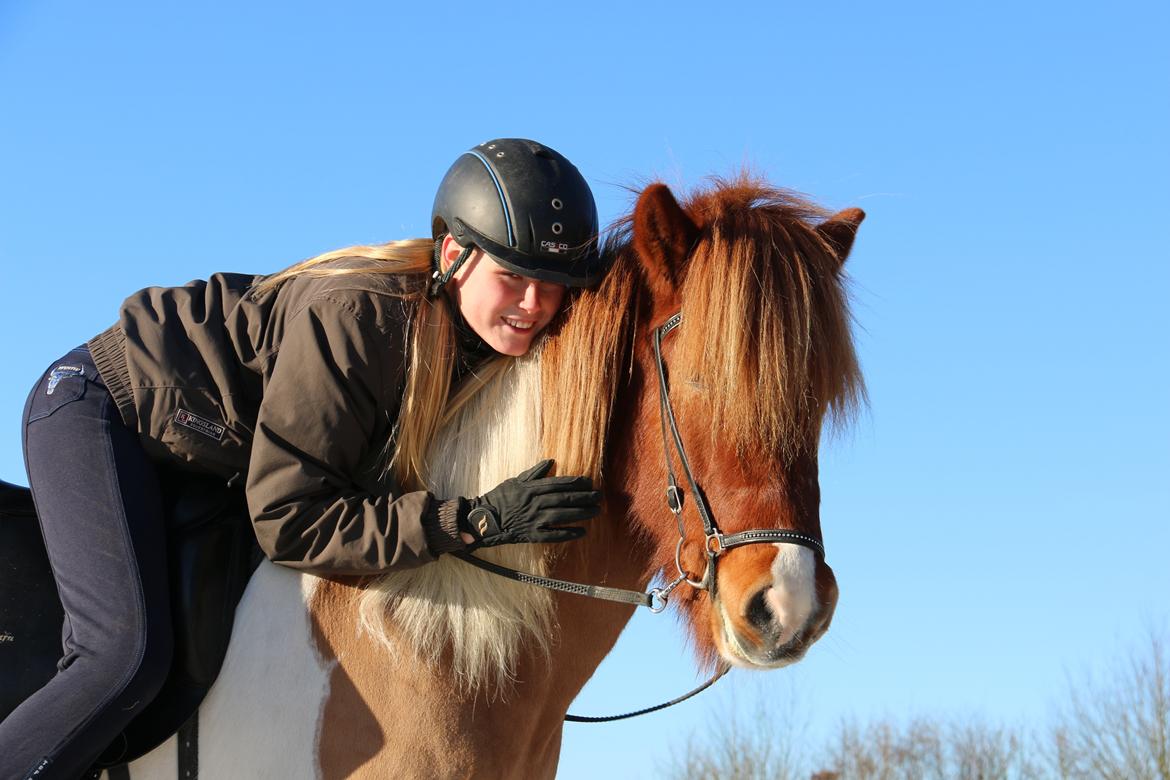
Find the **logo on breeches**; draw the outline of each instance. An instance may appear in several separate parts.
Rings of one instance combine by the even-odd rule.
[[[73,366],[64,364],[56,367],[51,371],[47,387],[46,395],[52,395],[61,379],[66,377],[75,376],[85,377],[85,371],[84,366]]]

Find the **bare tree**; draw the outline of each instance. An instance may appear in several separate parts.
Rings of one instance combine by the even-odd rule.
[[[734,707],[734,702],[710,719],[707,729],[692,734],[663,770],[663,777],[682,780],[797,780],[808,776],[804,766],[806,757],[799,747],[804,744],[808,726],[807,709],[803,706],[794,686],[790,685],[788,694],[782,697],[783,703],[778,707],[757,697],[749,713],[745,715]]]
[[[1132,654],[1124,666],[1099,682],[1086,675],[1085,682],[1070,684],[1068,698],[1052,729],[1048,755],[1054,771],[1067,780],[1102,778],[1125,780],[1170,780],[1170,663],[1164,638],[1151,631],[1148,648]]]
[[[1034,739],[1021,729],[990,725],[975,721],[950,725],[948,750],[952,773],[947,776],[961,780],[989,780],[994,777],[1015,780],[1037,780],[1051,776],[1038,755]]]
[[[783,728],[784,721],[758,707],[747,720],[734,714],[714,720],[709,734],[694,735],[674,759],[666,777],[702,780],[792,780],[810,777],[814,780],[1037,780],[1051,776],[1035,763],[1024,736],[1017,730],[989,726],[975,719],[959,723],[918,717],[901,726],[889,717],[860,726],[853,722],[843,723],[823,749],[807,749],[799,731]]]
[[[666,771],[666,777],[702,780],[901,780],[1089,780],[1170,780],[1170,663],[1165,640],[1152,632],[1147,650],[1131,654],[1126,663],[1099,682],[1089,678],[1070,687],[1054,723],[1036,734],[1019,728],[993,725],[976,718],[914,718],[902,723],[888,717],[863,725],[845,721],[820,749],[811,749],[805,737],[811,717],[796,695],[786,697],[786,708],[779,714],[758,698],[751,714],[745,717],[733,708],[713,720],[709,728],[691,736]]]
[[[843,724],[819,765],[826,767],[817,774],[837,780],[1030,780],[1047,776],[1030,755],[1027,738],[1020,730],[989,725],[979,720],[942,721],[918,717],[901,726],[889,719],[872,722],[863,729],[854,724]]]
[[[902,728],[889,719],[868,723],[863,729],[854,722],[842,723],[823,761],[822,774],[832,774],[844,780],[941,780],[946,777],[941,732],[933,723],[925,719],[915,719]]]

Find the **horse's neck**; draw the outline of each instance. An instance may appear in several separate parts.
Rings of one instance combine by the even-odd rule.
[[[636,455],[638,421],[650,408],[644,394],[635,391],[642,383],[634,382],[622,386],[615,401],[608,436],[607,458],[604,464],[606,505],[604,515],[591,522],[587,535],[566,550],[554,563],[553,576],[570,581],[645,591],[657,567],[644,540],[636,537],[630,522],[635,513],[652,511],[648,496],[661,494],[661,489],[650,483],[655,470],[645,468]],[[561,679],[553,714],[559,721],[570,703],[613,647],[636,608],[574,595],[557,593],[555,599],[561,639],[554,662]]]
[[[317,746],[319,763],[324,777],[453,777],[458,776],[553,777],[558,763],[563,715],[615,641],[633,609],[558,593],[552,598],[556,624],[547,655],[532,644],[523,644],[508,669],[515,679],[505,687],[469,689],[454,675],[449,649],[440,663],[424,663],[409,654],[411,642],[391,623],[388,636],[396,652],[355,629],[360,593],[353,585],[322,580],[312,597],[313,631],[318,648],[330,661],[328,692],[320,712]],[[596,582],[627,585],[640,564],[625,557],[609,561],[604,572],[592,562],[570,553],[560,558],[551,573]]]
[[[568,705],[612,647],[633,609],[546,591],[506,580],[445,556],[433,564],[387,578],[381,585],[386,597],[379,600],[345,583],[324,582],[313,595],[314,630],[335,662],[318,738],[322,765],[342,776],[360,766],[364,772],[403,775],[552,776],[559,753],[561,721]],[[485,389],[442,434],[429,462],[437,464],[431,489],[443,496],[480,494],[540,459],[540,364],[532,361],[520,364],[496,385]],[[484,550],[479,553],[522,569],[585,582],[637,587],[644,568],[622,522],[608,516],[594,521],[584,541],[550,550],[524,544]],[[355,630],[363,607],[366,632]]]

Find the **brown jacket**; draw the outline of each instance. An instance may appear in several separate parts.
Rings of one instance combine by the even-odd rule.
[[[137,432],[149,456],[235,480],[244,478],[250,513],[261,548],[275,562],[323,574],[366,574],[428,562],[440,553],[462,547],[456,523],[457,501],[439,501],[426,492],[401,492],[383,470],[383,459],[401,403],[405,379],[408,324],[414,304],[401,294],[424,283],[422,279],[371,273],[323,277],[297,276],[264,293],[248,292],[262,277],[224,273],[179,287],[143,289],[124,301],[118,323],[87,344],[128,426]],[[351,258],[336,263],[354,268],[370,262]]]

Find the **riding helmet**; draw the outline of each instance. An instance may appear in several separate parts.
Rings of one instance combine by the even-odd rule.
[[[598,217],[594,198],[583,176],[567,158],[545,145],[527,139],[496,139],[476,146],[459,157],[445,175],[436,194],[432,214],[433,237],[438,241],[448,231],[464,248],[479,247],[505,268],[524,276],[576,287],[591,286],[601,279],[602,270],[598,247]],[[441,287],[455,270],[454,265],[437,285]]]

